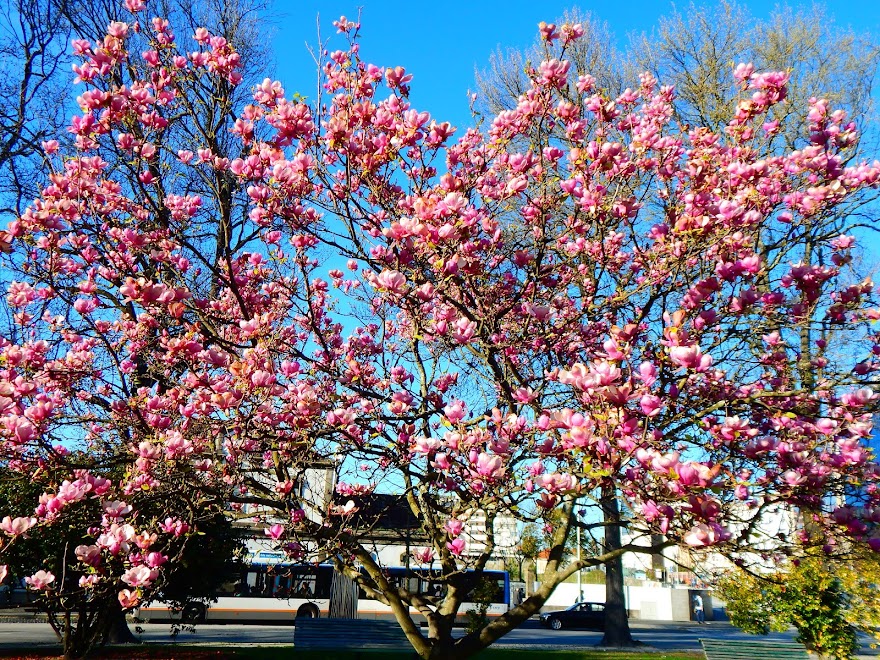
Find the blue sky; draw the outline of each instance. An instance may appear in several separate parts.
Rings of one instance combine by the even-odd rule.
[[[305,44],[316,44],[317,18],[319,14],[323,38],[336,36],[331,22],[342,15],[355,19],[360,7],[363,39],[361,53],[365,60],[383,66],[403,66],[414,75],[411,99],[416,108],[429,111],[439,121],[449,121],[460,128],[469,121],[467,91],[474,87],[474,66],[484,67],[497,46],[527,47],[533,42],[539,21],[551,22],[576,3],[571,0],[468,0],[449,0],[439,3],[403,2],[399,0],[275,0],[273,47],[277,63],[276,76],[283,82],[288,93],[296,91],[312,98],[316,85],[315,68]],[[625,47],[629,33],[650,32],[661,16],[668,15],[676,5],[683,12],[691,3],[643,0],[630,0],[613,3],[582,3],[578,5],[608,23],[621,45]],[[828,0],[823,3],[827,12],[839,26],[880,35],[880,2]],[[776,3],[754,1],[741,3],[760,19],[769,15]],[[331,42],[331,49],[339,48],[341,41]],[[789,3],[793,8],[810,3]]]

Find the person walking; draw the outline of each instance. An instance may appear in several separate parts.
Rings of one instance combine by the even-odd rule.
[[[694,613],[696,621],[700,624],[705,624],[703,600],[700,594],[695,594],[693,598],[693,605]]]

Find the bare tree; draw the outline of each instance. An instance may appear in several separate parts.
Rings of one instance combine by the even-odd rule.
[[[624,79],[624,70],[622,60],[614,44],[615,39],[607,23],[595,17],[588,11],[575,8],[565,12],[558,22],[572,24],[580,23],[584,29],[584,36],[570,44],[565,55],[572,63],[574,81],[580,75],[590,75],[594,77],[598,88],[614,94],[621,89]],[[478,96],[477,109],[488,116],[495,116],[498,112],[516,107],[518,97],[530,87],[528,71],[544,59],[544,46],[541,40],[536,41],[526,52],[513,48],[503,49],[499,47],[490,57],[488,68],[475,71],[476,85]]]
[[[746,9],[730,1],[714,7],[691,5],[683,12],[677,11],[661,19],[655,31],[632,38],[625,61],[628,80],[648,70],[665,84],[675,85],[677,118],[684,124],[721,130],[732,115],[739,98],[733,74],[734,68],[739,62],[751,62],[759,70],[779,70],[789,72],[788,96],[769,119],[781,123],[770,148],[797,148],[801,118],[791,110],[803,108],[810,97],[827,98],[833,107],[846,110],[851,119],[861,122],[873,120],[871,94],[880,61],[880,46],[870,36],[837,27],[819,4],[807,9],[778,8],[766,22],[757,21]]]
[[[34,198],[41,188],[33,165],[42,160],[40,142],[63,133],[64,107],[69,97],[66,79],[69,74],[66,55],[69,27],[63,16],[63,5],[41,0],[1,0],[0,5],[0,216],[10,218],[19,214],[28,201]]]

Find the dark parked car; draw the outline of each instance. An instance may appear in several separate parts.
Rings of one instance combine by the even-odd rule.
[[[583,628],[599,630],[604,630],[605,624],[605,605],[601,603],[577,603],[564,610],[544,613],[539,616],[542,624],[554,630],[559,630],[563,628]]]

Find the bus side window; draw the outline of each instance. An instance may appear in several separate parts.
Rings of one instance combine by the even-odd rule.
[[[291,586],[293,582],[290,575],[280,575],[277,579],[277,583],[274,590],[273,596],[280,598],[286,598],[291,596]]]
[[[266,574],[258,569],[256,570],[249,571],[248,575],[249,595],[258,597],[263,595],[265,584]]]
[[[248,578],[254,574],[248,571],[240,571],[234,590],[234,596],[249,596],[251,592],[252,583]]]
[[[271,597],[273,596],[276,578],[273,574],[267,574],[265,578],[265,582],[264,589],[262,595],[265,597]]]
[[[445,589],[445,583],[433,581],[427,581],[423,583],[423,594],[436,598],[440,598],[443,596]]]
[[[505,601],[504,595],[505,591],[503,577],[493,581],[496,587],[492,602],[497,603],[504,603]]]

